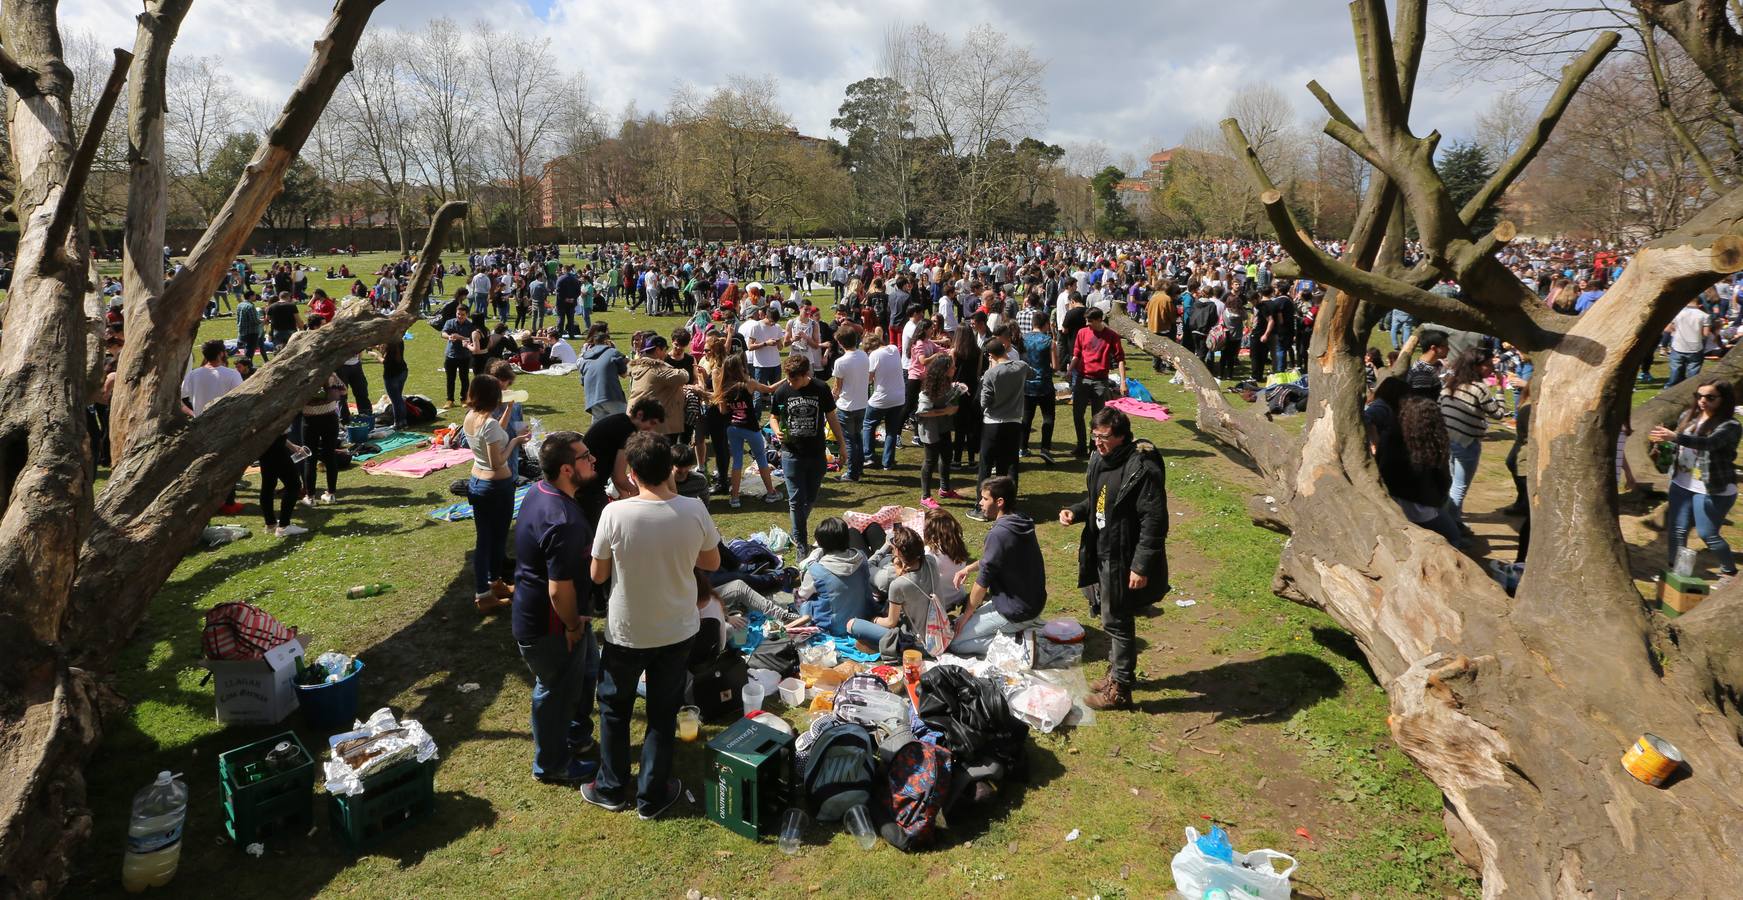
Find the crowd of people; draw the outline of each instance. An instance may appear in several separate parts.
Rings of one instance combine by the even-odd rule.
[[[1116,309],[1181,342],[1227,380],[1299,379],[1324,287],[1273,275],[1278,245],[1253,241],[1026,242],[982,245],[920,240],[825,245],[776,243],[501,248],[438,264],[433,292],[416,303],[444,344],[445,407],[464,405],[452,442],[470,448],[475,605],[482,614],[510,610],[517,647],[533,676],[534,776],[577,786],[591,804],[657,817],[682,794],[670,771],[674,720],[690,665],[726,651],[725,633],[752,613],[816,627],[880,653],[922,644],[930,623],[948,622],[950,653],[983,655],[996,636],[1035,626],[1049,599],[1037,519],[1082,529],[1076,578],[1109,639],[1108,669],[1086,702],[1095,709],[1131,709],[1136,676],[1134,616],[1168,592],[1165,472],[1160,453],[1134,435],[1128,414],[1107,404],[1131,390],[1124,347],[1107,320]],[[1392,314],[1383,325],[1394,355],[1372,350],[1365,420],[1381,480],[1411,521],[1464,545],[1463,507],[1491,424],[1511,418],[1517,428],[1507,466],[1521,473],[1529,460],[1530,359],[1505,343]],[[414,261],[406,256],[366,275],[342,265],[326,274],[353,285],[338,301],[308,284],[309,268],[289,260],[256,270],[239,259],[208,312],[236,318],[237,340],[207,342],[182,391],[194,416],[298,334],[329,322],[343,301],[395,306],[408,289]],[[292,538],[297,504],[334,503],[341,430],[371,397],[360,358],[349,359],[322,384],[261,458],[261,510],[270,532]],[[1676,427],[1651,436],[1678,446],[1671,496],[1673,554],[1692,526],[1730,574],[1735,566],[1718,527],[1736,494],[1733,464],[1739,433],[1728,385],[1709,384]],[[739,573],[709,509],[741,507],[749,468],[763,503],[785,503],[800,576],[788,599],[753,587]],[[1503,259],[1552,306],[1575,313],[1593,307],[1627,255],[1596,246],[1519,244]],[[1734,338],[1743,298],[1730,282],[1691,303],[1665,333],[1674,379],[1697,375],[1701,360]],[[851,483],[873,478],[917,492],[924,532],[897,525],[871,546],[825,500],[829,479]],[[588,428],[537,436],[508,392],[518,373],[560,368],[573,372]],[[1026,508],[1020,469],[1067,454],[1085,463],[1082,499],[1058,511]],[[403,340],[379,346],[393,427],[409,424]],[[645,697],[648,725],[637,782],[631,783],[627,720],[637,695]],[[633,332],[622,349],[604,315],[622,308],[667,318],[661,327]],[[989,525],[978,556],[967,546],[957,514]],[[1071,447],[1054,444],[1057,404],[1070,404]],[[1529,546],[1529,513],[1519,477],[1520,560]],[[111,311],[109,347],[125,339],[118,311]],[[532,482],[517,516],[516,487]]]

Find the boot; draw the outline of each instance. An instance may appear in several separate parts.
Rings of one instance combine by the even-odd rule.
[[[514,592],[513,586],[499,579],[492,581],[490,589],[493,595],[500,600],[508,600],[512,599]]]
[[[1134,705],[1129,686],[1110,681],[1105,689],[1099,692],[1092,694],[1085,699],[1085,705],[1094,710],[1101,711],[1132,709]]]
[[[1089,695],[1095,695],[1100,694],[1106,691],[1110,685],[1114,683],[1111,671],[1101,678],[1089,685]]]

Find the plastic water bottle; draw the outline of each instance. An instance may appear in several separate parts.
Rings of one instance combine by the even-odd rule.
[[[347,592],[347,597],[351,599],[358,599],[381,595],[392,589],[392,585],[387,583],[370,583],[351,587]]]
[[[528,445],[531,452],[536,455],[544,440],[545,434],[541,420],[533,416],[528,423],[530,437]]]
[[[134,797],[122,873],[123,886],[129,892],[137,893],[148,887],[160,887],[172,880],[178,868],[188,793],[186,785],[169,771],[161,771],[154,782],[141,790]]]

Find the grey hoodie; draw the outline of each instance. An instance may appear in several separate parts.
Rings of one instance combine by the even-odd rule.
[[[1024,386],[1029,376],[1030,368],[1024,361],[1008,358],[990,367],[982,376],[979,394],[983,415],[983,422],[989,424],[1021,422],[1024,408]]]
[[[819,562],[828,572],[844,578],[853,574],[858,568],[866,563],[866,557],[860,550],[850,548],[838,554],[825,554],[818,548],[799,563],[799,569],[804,573],[802,581],[795,595],[795,599],[801,601],[810,599],[816,595],[817,589],[809,570],[809,562]],[[841,627],[845,627],[845,623],[840,623]]]

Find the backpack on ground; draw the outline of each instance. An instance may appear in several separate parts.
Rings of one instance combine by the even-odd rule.
[[[821,717],[806,734],[807,746],[799,749],[799,774],[805,793],[818,821],[829,822],[840,821],[851,807],[868,804],[871,800],[874,785],[877,744],[865,728],[833,716]]]
[[[437,420],[439,412],[434,402],[426,396],[413,394],[405,397],[408,424],[421,424]]]
[[[951,789],[951,753],[941,746],[917,740],[911,740],[896,751],[888,766],[884,792],[878,797],[879,833],[891,846],[904,851],[917,849],[930,844],[935,836],[937,820]]]
[[[255,660],[263,658],[266,652],[296,637],[296,629],[285,626],[269,613],[247,602],[236,601],[218,604],[208,612],[202,635],[202,649],[206,658],[212,660]]]

